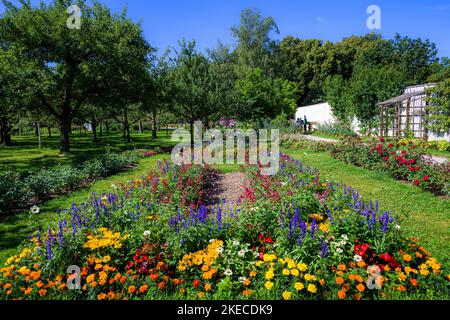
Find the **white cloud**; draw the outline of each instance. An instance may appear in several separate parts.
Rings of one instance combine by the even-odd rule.
[[[325,22],[325,18],[324,20],[323,18],[319,16],[319,17],[316,18],[316,21],[321,23]]]

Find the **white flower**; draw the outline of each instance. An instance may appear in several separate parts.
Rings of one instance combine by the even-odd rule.
[[[211,243],[212,243],[216,241],[216,239],[212,239],[208,242]]]
[[[343,240],[348,241],[349,239],[347,235],[343,234],[342,237]]]
[[[395,225],[395,229],[398,230],[402,229],[401,228],[401,226],[399,225]]]
[[[225,270],[224,275],[226,276],[230,276],[234,273],[229,269],[226,269],[228,270]]]
[[[236,246],[237,246],[241,243],[238,241],[233,241],[233,245]]]
[[[355,262],[359,262],[363,260],[361,256],[359,255],[355,255],[353,259]]]
[[[341,248],[338,248],[337,247],[336,252],[340,254],[344,252],[343,251]]]
[[[241,276],[241,278],[240,276],[238,280],[241,284],[242,283],[247,280],[246,278]]]
[[[220,253],[222,253],[224,251],[223,247],[219,247],[218,249],[217,247],[217,252]]]
[[[117,189],[117,186],[115,184],[111,184],[111,186],[113,189]]]
[[[238,253],[239,256],[242,257],[244,256],[247,251],[245,250],[240,250]]]
[[[145,230],[147,231],[144,231],[143,235],[147,237],[148,236],[149,236],[151,232],[149,230]]]
[[[40,212],[40,208],[38,206],[34,205],[35,206],[31,207],[30,211],[34,214],[38,214]]]

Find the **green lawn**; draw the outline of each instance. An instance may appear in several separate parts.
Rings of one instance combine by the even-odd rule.
[[[381,208],[391,211],[399,215],[402,220],[403,231],[409,236],[419,238],[420,243],[443,262],[448,260],[450,245],[450,200],[434,196],[430,193],[424,192],[417,187],[400,182],[380,173],[371,172],[366,169],[343,163],[333,158],[326,153],[320,153],[307,150],[284,150],[286,153],[312,167],[316,167],[320,170],[322,177],[331,181],[342,182],[359,190],[366,200],[379,200]]]
[[[13,167],[20,170],[34,169],[44,167],[49,168],[61,164],[68,164],[109,151],[116,152],[135,149],[151,149],[160,146],[169,146],[173,144],[170,140],[170,130],[168,137],[165,131],[159,131],[157,139],[152,139],[149,131],[145,134],[132,133],[132,143],[125,143],[121,133],[117,132],[106,135],[99,136],[99,143],[93,143],[91,134],[84,135],[74,134],[71,137],[71,153],[64,157],[60,157],[59,152],[59,137],[55,136],[51,138],[46,137],[42,137],[42,149],[39,148],[35,137],[30,135],[26,136],[13,136],[13,146],[8,147],[0,146],[0,171]]]

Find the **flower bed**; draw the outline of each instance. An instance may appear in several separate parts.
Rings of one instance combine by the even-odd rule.
[[[91,159],[85,161],[75,166],[63,166],[53,169],[44,169],[37,171],[20,172],[13,170],[0,173],[0,214],[11,212],[15,210],[28,208],[32,205],[48,199],[52,196],[76,190],[90,182],[118,173],[125,168],[135,164],[139,158],[147,157],[157,155],[155,151],[138,150],[131,152],[125,152],[120,154],[110,153]]]
[[[330,145],[329,148],[332,156],[341,161],[366,168],[370,170],[374,170],[386,173],[398,180],[408,181],[424,190],[429,191],[437,195],[450,195],[450,163],[440,164],[434,163],[428,158],[423,156],[423,152],[412,142],[387,143],[382,138],[380,142],[373,142],[369,144],[364,144],[357,140],[351,140],[338,144]]]
[[[224,203],[207,206],[203,203],[207,176],[212,170],[201,166],[174,167],[169,162],[162,162],[144,178],[120,186],[113,192],[100,196],[92,195],[90,200],[62,212],[58,225],[48,230],[39,230],[23,248],[21,253],[9,259],[0,273],[0,298],[5,299],[336,299],[429,298],[446,296],[449,284],[446,267],[441,265],[414,240],[402,236],[396,215],[383,211],[377,202],[364,202],[358,192],[347,186],[324,182],[317,171],[283,156],[280,172],[274,177],[261,176],[257,167],[245,166],[249,182],[240,204]],[[76,290],[67,289],[67,267],[79,265],[80,288]]]

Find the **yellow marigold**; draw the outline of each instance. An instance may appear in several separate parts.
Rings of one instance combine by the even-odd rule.
[[[306,273],[304,277],[306,281],[313,282],[317,280],[317,278],[313,275],[307,274]]]
[[[295,268],[296,265],[294,261],[289,261],[288,264],[288,268],[293,269],[291,268]]]
[[[255,267],[259,267],[265,262],[261,261],[257,261],[255,265],[257,266]]]
[[[313,284],[309,284],[307,288],[307,289],[310,293],[314,293],[313,294],[317,292],[317,289],[315,285]]]
[[[102,279],[107,279],[108,277],[107,273],[103,271],[99,272],[99,278]]]
[[[292,296],[292,293],[288,291],[284,291],[282,295],[284,300],[290,300]]]
[[[253,278],[254,277],[258,274],[254,271],[251,271],[249,275],[249,276]]]
[[[322,223],[319,225],[319,229],[324,233],[328,233],[330,230],[327,224]]]
[[[94,268],[96,271],[101,270],[103,267],[103,265],[101,264],[96,264]]]
[[[422,269],[418,272],[421,272],[419,273],[425,276],[429,275],[430,272],[429,271],[425,269]]]
[[[304,289],[304,285],[302,283],[298,282],[297,281],[294,285],[294,288],[298,291],[300,291]]]
[[[273,288],[274,284],[273,282],[269,281],[268,281],[265,283],[265,287],[267,290],[271,290]]]
[[[274,254],[264,254],[263,256],[263,260],[266,262],[270,262],[274,260],[276,260],[276,255]]]
[[[364,292],[365,290],[365,286],[361,283],[359,283],[356,287],[359,292]]]
[[[268,269],[270,270],[266,272],[265,277],[266,280],[270,280],[274,278],[274,274],[273,269]]]
[[[89,283],[90,283],[95,280],[95,276],[96,276],[95,274],[91,274],[86,278],[86,282]]]
[[[204,292],[199,292],[198,294],[198,298],[201,299],[203,299],[204,295],[205,295]]]
[[[290,275],[290,271],[287,269],[283,269],[282,274],[286,276]]]
[[[299,276],[299,270],[297,269],[292,269],[290,272],[292,276],[297,277]]]
[[[297,266],[297,267],[301,272],[305,272],[306,271],[308,266],[307,265],[303,263],[299,263]]]
[[[106,294],[102,293],[100,293],[97,297],[98,300],[103,300],[107,297]]]
[[[204,287],[205,288],[205,292],[206,290],[207,292],[211,290],[212,288],[212,286],[208,283],[206,283]]]

